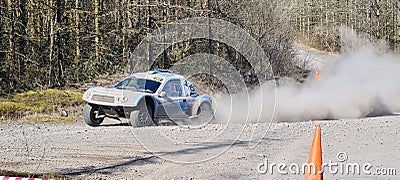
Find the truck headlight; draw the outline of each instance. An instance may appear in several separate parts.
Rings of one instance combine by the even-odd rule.
[[[129,99],[125,96],[121,97],[119,97],[118,96],[117,101],[122,103],[128,100]]]

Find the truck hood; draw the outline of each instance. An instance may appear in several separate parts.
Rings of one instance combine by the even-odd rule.
[[[147,95],[151,95],[153,94],[142,92],[137,92],[130,90],[118,89],[114,88],[94,87],[89,89],[84,93],[83,100],[84,100],[90,103],[102,105],[113,106],[136,106],[138,102],[143,96]]]

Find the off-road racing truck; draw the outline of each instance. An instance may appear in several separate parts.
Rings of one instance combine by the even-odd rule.
[[[212,120],[214,115],[211,97],[207,95],[202,96],[197,93],[193,85],[187,79],[180,75],[175,74],[169,70],[155,70],[153,71],[135,73],[124,79],[112,88],[94,87],[90,88],[84,93],[83,98],[87,103],[84,108],[83,115],[85,123],[91,126],[97,126],[101,124],[106,117],[121,121],[121,118],[126,118],[128,123],[135,127],[150,126],[160,124],[160,120],[170,120],[175,123],[179,123],[202,125]]]

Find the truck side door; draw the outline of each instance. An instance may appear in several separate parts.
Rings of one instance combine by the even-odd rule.
[[[188,109],[188,103],[185,91],[183,88],[182,83],[180,79],[172,79],[167,82],[164,87],[162,91],[166,93],[165,97],[160,98],[160,102],[163,110],[164,110],[163,115],[169,117],[170,119],[179,118],[183,118],[187,117],[186,113]]]

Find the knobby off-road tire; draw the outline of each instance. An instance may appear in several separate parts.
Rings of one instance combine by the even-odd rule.
[[[84,120],[87,125],[92,126],[99,126],[103,121],[105,117],[99,117],[97,116],[101,115],[100,109],[99,107],[88,104],[86,104],[83,111]]]
[[[149,126],[153,126],[154,124],[153,118],[152,115],[152,110],[150,107],[150,106],[141,105],[139,109],[137,110],[135,110],[130,113],[130,117],[128,123],[130,125],[134,127],[140,127]]]

